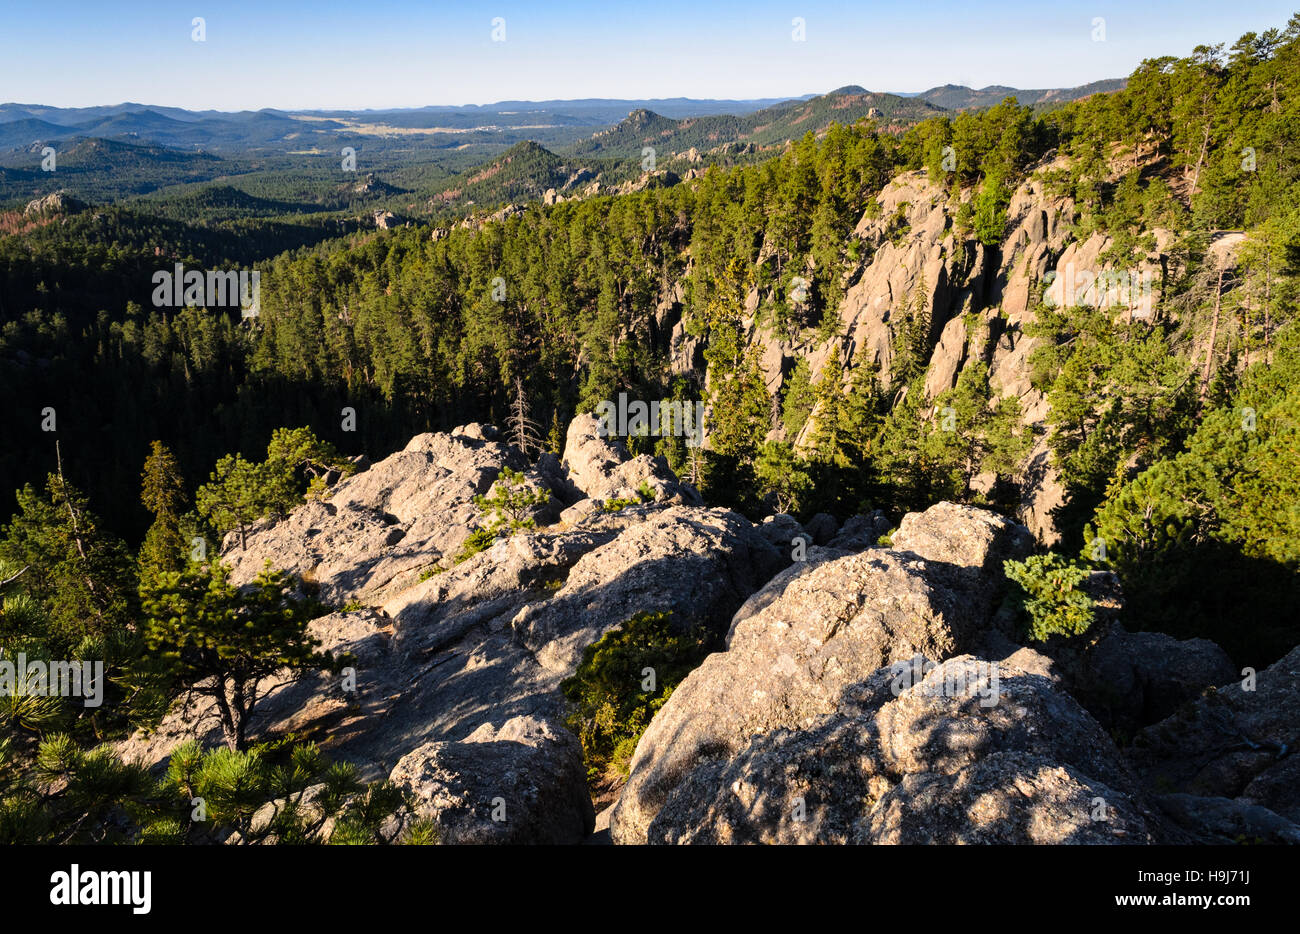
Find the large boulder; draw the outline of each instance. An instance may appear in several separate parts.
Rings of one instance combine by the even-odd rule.
[[[920,513],[910,513],[904,516],[897,531],[891,536],[891,547],[896,550],[909,551],[931,562],[939,562],[967,569],[967,576],[985,578],[989,586],[996,586],[1003,580],[1002,563],[1008,559],[1022,558],[1032,551],[1034,544],[1032,536],[1024,526],[988,510],[941,501]]]
[[[404,756],[393,769],[389,781],[413,795],[415,816],[434,821],[440,843],[501,844],[576,844],[593,831],[595,818],[578,741],[568,730],[536,717],[514,717],[497,729],[487,722],[461,742],[435,742],[422,745]]]
[[[1130,633],[1117,623],[1079,661],[1071,686],[1073,693],[1103,724],[1130,732],[1170,716],[1184,703],[1200,696],[1206,688],[1225,683],[1236,675],[1235,667],[1225,652],[1214,643],[1203,639],[1178,640],[1166,634],[1151,632]]]
[[[919,658],[880,670],[844,690],[839,707],[802,730],[781,729],[759,734],[734,756],[710,755],[676,781],[646,830],[647,843],[1149,843],[1177,837],[1143,798],[1114,745],[1082,708],[1045,678],[963,655],[937,666]],[[615,839],[630,843],[615,811]]]
[[[758,528],[761,535],[778,550],[790,554],[797,538],[803,538],[805,547],[812,543],[811,537],[805,532],[803,527],[794,517],[784,513],[779,513],[764,518]]]
[[[608,438],[601,432],[599,419],[594,414],[584,413],[575,417],[568,427],[562,463],[570,480],[584,495],[591,496],[604,485],[615,468],[630,459],[630,455],[623,444],[616,438]]]
[[[876,807],[867,826],[854,842],[885,844],[1144,844],[1189,842],[1161,823],[1157,814],[1135,797],[1135,793],[1108,786],[1076,768],[1050,759],[1019,753],[994,752],[956,775],[909,774]]]
[[[1158,808],[1200,842],[1210,844],[1277,844],[1300,845],[1300,826],[1263,807],[1241,800],[1181,793],[1173,793],[1156,797],[1155,802]]]
[[[1226,798],[1265,808],[1294,823],[1300,823],[1300,757],[1295,752],[1300,731],[1300,650],[1299,646],[1265,670],[1209,690],[1203,698],[1184,704],[1171,716],[1142,730],[1135,738],[1129,756],[1150,787],[1162,792]]]
[[[698,492],[688,484],[679,482],[664,458],[645,455],[632,457],[619,439],[605,437],[601,432],[599,419],[593,414],[580,414],[571,422],[568,430],[562,463],[573,486],[588,498],[601,501],[613,499],[637,500],[643,489],[648,488],[656,501],[697,505],[701,502]]]
[[[846,556],[831,550],[811,549],[808,561],[793,565],[746,601],[733,620],[725,652],[712,655],[680,684],[641,738],[632,762],[630,778],[612,818],[611,831],[616,842],[641,842],[667,794],[704,760],[735,756],[757,733],[805,729],[837,709],[843,691],[883,666],[918,655],[941,660],[977,645],[988,627],[994,600],[992,584],[972,592],[972,568],[956,561],[990,564],[1001,554],[1018,554],[1029,544],[1004,518],[942,504],[949,526],[968,521],[970,530],[948,528],[948,538],[967,547],[944,547],[915,535],[913,543],[950,560],[924,560],[912,551],[876,549]],[[909,518],[903,522],[913,528],[927,528],[929,523]]]
[[[838,531],[839,525],[834,517],[826,513],[817,513],[804,524],[804,529],[812,538],[816,545],[827,545]]]
[[[576,668],[584,648],[623,621],[642,611],[669,611],[682,629],[703,627],[722,636],[738,606],[786,563],[780,554],[742,517],[728,510],[675,507],[645,511],[643,521],[631,525],[608,544],[589,552],[576,562],[561,587],[550,599],[527,605],[511,621],[517,638],[545,668],[568,675]]]
[[[356,599],[372,605],[416,582],[420,575],[457,552],[482,515],[473,498],[489,492],[503,467],[523,470],[528,464],[519,452],[495,439],[495,429],[473,423],[446,434],[418,434],[399,452],[335,485],[324,500],[309,502],[278,522],[263,522],[248,535],[246,548],[236,532],[227,537],[221,558],[231,566],[234,583],[250,582],[267,562],[319,586],[321,599],[340,606]]]
[[[846,520],[835,536],[827,542],[828,547],[842,549],[848,551],[858,551],[877,546],[881,537],[889,531],[891,524],[887,516],[878,510],[870,514],[853,516]]]

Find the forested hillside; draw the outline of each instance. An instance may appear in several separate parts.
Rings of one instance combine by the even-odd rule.
[[[861,87],[849,86],[803,101],[788,101],[741,117],[724,115],[671,119],[648,110],[635,111],[616,126],[570,148],[576,156],[611,156],[639,160],[644,146],[651,146],[665,155],[683,153],[690,149],[706,152],[724,146],[775,149],[809,131],[819,135],[832,123],[847,125],[869,118],[878,121],[880,128],[897,132],[938,112],[940,108],[923,99],[868,92]]]
[[[307,422],[344,447],[371,451],[397,445],[412,432],[474,417],[501,419],[520,379],[533,413],[548,425],[625,390],[637,398],[701,397],[712,401],[711,442],[696,470],[706,494],[758,514],[776,500],[794,510],[850,512],[867,502],[896,510],[941,498],[982,498],[1014,510],[1028,431],[1045,431],[1068,494],[1059,509],[1064,548],[1081,549],[1083,528],[1104,499],[1109,516],[1142,471],[1181,453],[1208,412],[1233,405],[1245,366],[1274,354],[1293,313],[1300,200],[1292,139],[1300,97],[1291,74],[1298,54],[1295,22],[1289,29],[1142,65],[1122,92],[1082,99],[1041,118],[1012,104],[923,122],[899,137],[838,125],[756,166],[710,170],[691,183],[541,207],[433,240],[421,227],[320,244],[262,263],[264,312],[251,328],[212,314],[147,310],[147,269],[161,256],[205,264],[250,263],[286,242],[287,228],[272,225],[224,230],[113,221],[115,214],[77,215],[4,240],[5,375],[23,405],[58,409],[68,467],[127,535],[138,536],[144,518],[116,497],[153,434],[174,442],[191,477],[227,449],[256,450],[276,423]],[[1032,167],[1068,203],[1066,244],[1104,233],[1111,241],[1098,267],[1126,269],[1165,240],[1156,315],[1138,323],[1082,306],[1039,310],[1021,329],[1038,337],[1034,380],[1051,404],[1046,420],[1027,427],[973,359],[945,400],[979,415],[977,436],[935,440],[936,399],[903,388],[921,383],[945,322],[901,295],[890,328],[892,370],[884,380],[844,341],[839,305],[882,245],[853,231],[897,172],[920,169],[948,195],[947,250],[1008,250],[1007,205]],[[48,441],[30,419],[20,444],[6,454],[6,485],[40,476],[52,464]],[[1222,283],[1208,241],[1227,228],[1248,233]],[[338,433],[336,412],[348,403],[362,413],[360,437]],[[784,340],[785,372],[759,368],[759,356]],[[77,465],[104,445],[116,453],[93,471]],[[905,212],[882,220],[894,240],[907,236]],[[991,470],[998,481],[977,494],[970,480]],[[91,238],[112,246],[99,258],[82,247]],[[795,275],[808,282],[800,302],[790,298]],[[967,315],[987,310],[977,295]],[[686,451],[665,450],[677,467]]]
[[[1044,108],[1075,100],[1099,93],[1108,93],[1122,89],[1126,83],[1124,79],[1108,79],[1094,82],[1070,89],[1045,89],[1025,90],[999,86],[992,86],[978,89],[962,86],[946,85],[921,92],[917,96],[939,107],[957,111],[993,106],[1010,96],[1022,105],[1033,105]]]
[[[207,620],[234,613],[278,647],[249,678],[287,667],[339,666],[316,652],[301,626],[332,607],[281,602],[295,583],[273,568],[240,591],[221,564],[185,560],[188,548],[233,548],[356,469],[404,448],[413,436],[478,421],[509,427],[526,464],[503,452],[495,469],[533,469],[541,453],[561,454],[570,422],[619,396],[706,404],[705,446],[643,434],[626,439],[632,454],[656,454],[705,501],[751,518],[882,515],[881,543],[901,519],[944,501],[983,506],[1024,522],[1054,556],[1016,572],[1026,593],[1111,569],[1124,587],[1128,627],[1215,639],[1239,665],[1267,666],[1300,640],[1300,14],[1284,27],[1142,64],[1121,89],[1042,109],[1009,100],[959,113],[854,88],[749,114],[672,120],[645,112],[561,156],[529,141],[462,172],[430,168],[419,189],[311,178],[287,194],[280,176],[259,194],[225,182],[95,207],[66,199],[0,215],[0,390],[14,414],[0,458],[0,580],[4,645],[56,657],[105,656],[116,704],[101,712],[1,709],[25,750],[56,720],[85,743],[158,719],[172,698],[222,669],[178,662]],[[154,307],[154,273],[174,268],[258,270],[261,313],[249,319],[227,309]],[[493,495],[472,500],[493,516],[450,562],[403,570],[434,577],[529,523],[543,495],[523,489],[523,474],[503,473]],[[684,179],[626,165],[657,139],[673,154],[714,143],[712,131],[754,144],[741,158],[704,160]],[[444,216],[383,231],[354,212],[428,199]],[[167,182],[208,181],[208,157],[186,157],[167,166]],[[232,755],[245,752],[242,711],[221,711]],[[333,776],[340,790],[398,806],[351,773]],[[376,812],[358,809],[346,827],[357,840],[378,836]],[[628,184],[587,189],[584,158]],[[159,152],[109,147],[115,159],[158,161]],[[190,749],[175,768],[220,769]],[[180,801],[193,776],[175,773],[168,794]],[[184,834],[160,818],[148,831],[168,840]],[[329,764],[311,757],[302,772],[321,779]],[[96,186],[93,166],[68,160]],[[11,748],[0,739],[0,782]]]

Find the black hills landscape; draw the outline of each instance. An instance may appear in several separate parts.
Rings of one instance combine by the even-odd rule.
[[[9,412],[0,463],[0,843],[66,847],[367,844],[989,844],[1147,847],[1149,879],[1112,867],[1093,896],[1109,905],[1219,906],[1242,890],[1184,874],[1179,902],[1120,902],[1122,891],[1172,893],[1157,867],[1237,868],[1236,855],[1300,842],[1300,14],[1135,61],[1129,75],[1056,89],[942,84],[917,93],[843,87],[783,98],[591,98],[357,110],[0,104],[0,390]],[[51,905],[104,905],[109,883],[57,862]],[[119,902],[150,911],[133,877]],[[965,73],[936,57],[930,80]]]

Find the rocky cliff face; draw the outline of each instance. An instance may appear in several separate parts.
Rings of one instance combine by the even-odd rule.
[[[577,843],[597,827],[578,742],[564,725],[560,682],[575,671],[584,648],[640,611],[669,610],[682,625],[708,628],[726,643],[678,686],[640,740],[621,799],[599,822],[615,842],[1179,842],[1232,839],[1300,840],[1291,728],[1300,693],[1297,653],[1273,665],[1246,694],[1217,646],[1125,632],[1113,619],[1117,598],[1087,644],[1025,648],[1003,602],[1002,561],[1030,553],[1034,538],[1024,526],[980,509],[943,503],[904,519],[887,547],[878,547],[884,516],[816,517],[804,526],[783,515],[756,525],[734,512],[704,506],[660,461],[630,457],[578,419],[563,455],[531,466],[491,428],[477,425],[413,439],[406,449],[333,486],[327,495],[225,547],[237,582],[250,580],[265,563],[291,569],[333,603],[362,607],[332,612],[310,624],[325,648],[355,657],[355,689],[326,674],[266,679],[251,733],[261,737],[289,731],[317,740],[332,756],[354,761],[367,779],[388,778],[411,791],[445,842]],[[529,483],[553,495],[537,512],[538,528],[514,535],[457,564],[450,560],[478,519],[472,496],[491,489],[504,467],[526,470]],[[220,742],[213,709],[191,699],[171,710],[158,731],[121,744],[127,757],[157,766],[186,738]],[[645,483],[657,500],[608,512],[600,502]],[[1111,730],[1141,731],[1130,749],[1116,746]]]
[[[1072,234],[1073,200],[1050,192],[1045,176],[1066,163],[1051,158],[1030,172],[1013,193],[1007,211],[1007,233],[999,245],[985,246],[969,231],[956,230],[955,208],[944,188],[929,181],[924,171],[903,173],[884,187],[852,233],[864,258],[846,274],[847,288],[836,312],[838,336],[825,343],[807,337],[797,340],[760,328],[756,314],[762,298],[755,289],[748,297],[750,343],[758,347],[768,392],[778,393],[799,358],[806,359],[812,374],[817,374],[837,344],[846,374],[857,365],[874,364],[886,382],[895,364],[895,330],[900,314],[920,303],[929,317],[931,349],[923,389],[927,401],[955,385],[962,369],[977,360],[988,365],[994,390],[1018,400],[1025,424],[1043,428],[1049,411],[1045,397],[1030,384],[1029,357],[1036,341],[1024,333],[1041,300],[1062,304],[1088,303],[1140,316],[1159,292],[1167,259],[1163,251],[1170,239],[1168,231],[1153,230],[1158,249],[1131,270],[1116,270],[1103,257],[1113,241],[1099,233],[1080,243]],[[1026,458],[1017,480],[1023,492],[1019,518],[1044,545],[1057,541],[1050,511],[1062,502],[1063,487],[1050,462],[1045,430]],[[701,346],[677,324],[669,344],[673,373],[703,372]],[[795,440],[799,444],[813,437],[817,419],[815,410]],[[1128,277],[1152,283],[1149,295],[1131,287]],[[669,307],[681,302],[680,291],[664,298]]]

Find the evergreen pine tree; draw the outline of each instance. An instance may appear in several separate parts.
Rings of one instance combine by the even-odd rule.
[[[558,408],[553,409],[552,421],[546,444],[546,451],[557,456],[562,456],[565,440],[565,434],[561,427]]]
[[[80,491],[64,480],[61,472],[49,475],[44,496],[28,485],[18,492],[18,510],[6,528],[0,546],[0,562],[13,569],[24,569],[22,579],[25,591],[41,603],[49,617],[51,637],[67,651],[89,636],[101,637],[124,632],[130,621],[135,589],[135,572],[124,544],[101,531],[101,523]]]
[[[241,549],[247,549],[247,532],[251,525],[269,511],[273,495],[265,482],[266,472],[240,455],[224,455],[218,462],[208,483],[199,487],[196,496],[196,509],[213,527],[221,537],[232,531],[239,531]]]
[[[176,687],[192,688],[213,698],[227,745],[233,750],[246,749],[248,720],[259,700],[260,681],[282,669],[300,670],[332,667],[335,661],[329,653],[317,652],[318,643],[308,632],[307,623],[326,608],[293,594],[293,582],[283,573],[267,567],[250,586],[236,587],[229,581],[230,569],[215,559],[205,565],[191,564],[179,571],[162,572],[142,584],[145,641],[151,653],[163,660]]]
[[[800,357],[797,361],[786,382],[782,398],[782,406],[781,417],[787,439],[793,442],[799,435],[814,407],[815,398],[806,358]]]
[[[185,500],[183,483],[174,457],[169,449],[160,441],[154,440],[143,470],[141,501],[154,516],[154,521],[147,533],[139,555],[140,576],[144,578],[160,571],[175,571],[184,566],[189,549],[181,534],[180,519]]]

